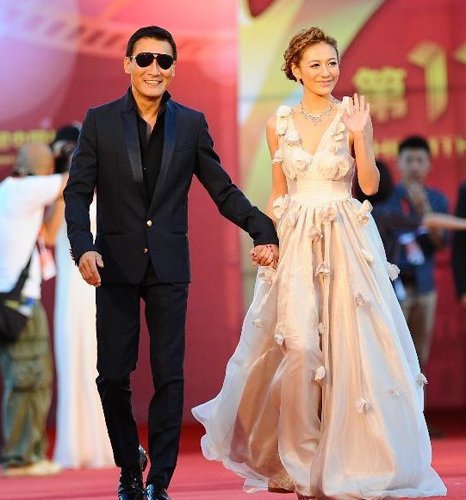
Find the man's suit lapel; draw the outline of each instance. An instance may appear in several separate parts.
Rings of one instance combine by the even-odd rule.
[[[164,143],[161,167],[159,175],[149,209],[149,213],[154,206],[160,193],[163,188],[164,181],[169,169],[173,153],[176,140],[177,119],[177,109],[173,102],[169,100],[166,105],[164,131]]]
[[[124,109],[121,114],[122,117],[126,147],[134,180],[138,191],[142,200],[146,205],[147,202],[147,194],[143,178],[140,148],[139,137],[136,114],[134,110],[134,104],[131,102],[130,89],[125,98],[125,102]]]

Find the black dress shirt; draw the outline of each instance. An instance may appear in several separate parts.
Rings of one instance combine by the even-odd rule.
[[[143,171],[143,177],[146,189],[149,204],[153,196],[160,171],[163,153],[164,141],[164,130],[166,102],[170,99],[170,95],[166,92],[162,98],[161,106],[154,128],[150,131],[150,125],[139,115],[136,104],[134,108],[137,118],[141,159],[141,163]]]

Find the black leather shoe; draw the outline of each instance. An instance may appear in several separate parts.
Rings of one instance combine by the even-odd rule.
[[[133,468],[122,468],[121,471],[119,484],[118,489],[118,500],[144,500],[144,490],[143,486],[142,473],[139,467],[135,467]]]
[[[141,472],[144,472],[146,469],[148,462],[148,458],[145,450],[140,444],[139,446],[139,463],[141,470]]]
[[[149,500],[171,500],[171,498],[168,494],[165,488],[162,487],[154,484],[148,484],[146,490],[146,499]]]

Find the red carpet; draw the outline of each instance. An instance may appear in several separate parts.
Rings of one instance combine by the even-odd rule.
[[[226,470],[219,464],[204,460],[199,451],[199,438],[201,431],[199,427],[184,427],[179,464],[170,489],[173,500],[211,500],[215,499],[230,500],[237,499],[262,500],[293,500],[294,495],[285,496],[266,492],[249,495],[241,490],[242,480]],[[115,500],[118,477],[117,469],[65,471],[56,477],[42,478],[0,479],[0,500],[56,500],[60,499],[89,500]],[[454,422],[440,428],[445,429],[448,437],[433,440],[434,466],[445,482],[449,491],[448,499],[466,499],[466,436],[463,422],[458,419],[464,416],[458,414]],[[443,419],[433,418],[432,422],[436,425],[443,423]]]

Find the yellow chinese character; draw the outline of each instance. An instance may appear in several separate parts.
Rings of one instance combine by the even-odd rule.
[[[19,148],[27,142],[27,133],[21,130],[16,131],[12,133],[12,138],[13,146],[18,149]]]
[[[11,133],[8,131],[0,131],[0,150],[2,150],[6,151],[10,149],[12,145],[11,138]]]
[[[366,96],[371,106],[371,113],[375,120],[382,122],[387,122],[390,118],[394,119],[403,118],[407,113],[407,102],[405,98],[406,84],[405,86],[406,71],[402,68],[384,67],[380,69],[360,68],[353,77],[353,82],[357,89],[358,93]]]

